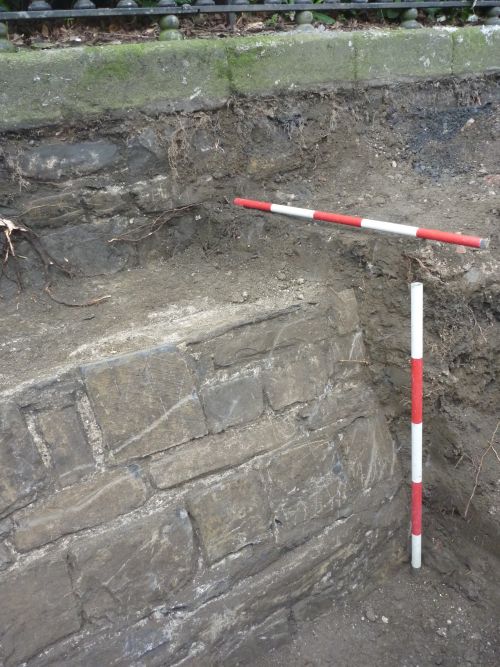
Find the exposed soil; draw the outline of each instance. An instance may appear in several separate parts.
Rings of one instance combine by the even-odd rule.
[[[446,667],[495,667],[498,663],[500,644],[498,611],[500,602],[497,593],[489,591],[488,580],[499,576],[499,560],[459,539],[459,522],[446,522],[446,526],[433,524],[427,531],[426,552],[429,565],[417,576],[411,574],[408,566],[392,571],[382,583],[360,600],[347,602],[326,611],[319,617],[298,622],[295,636],[289,644],[275,649],[250,663],[264,667],[355,667],[424,667],[434,665]],[[449,542],[450,534],[458,538],[454,548],[464,549],[471,569],[459,564],[465,556],[450,552],[443,544]]]
[[[359,301],[371,376],[399,447],[404,468],[409,471],[409,314],[408,283],[421,278],[425,291],[425,466],[424,567],[420,578],[410,578],[406,563],[365,598],[328,611],[319,620],[298,620],[297,634],[289,646],[249,660],[258,666],[367,665],[497,665],[500,648],[500,531],[500,432],[491,440],[499,417],[500,313],[498,198],[500,183],[494,86],[490,83],[453,82],[454,103],[442,106],[438,84],[404,103],[404,94],[373,97],[358,92],[350,97],[266,100],[235,110],[216,111],[218,129],[228,143],[251,137],[253,150],[267,156],[267,167],[247,174],[248,154],[241,153],[238,172],[214,182],[214,199],[196,210],[196,233],[186,250],[128,267],[120,273],[71,280],[60,275],[52,290],[62,301],[80,303],[109,294],[112,298],[88,308],[69,308],[53,302],[41,291],[33,288],[1,302],[0,377],[6,389],[69,363],[139,348],[173,335],[187,312],[215,318],[220,307],[249,311],[271,304],[315,300],[320,291],[353,287]],[[236,209],[228,203],[236,194],[312,208],[343,211],[374,218],[481,235],[492,239],[489,250],[477,251],[282,218]],[[301,148],[280,163],[267,126],[277,127],[284,144],[293,143]],[[327,117],[329,131],[323,138],[316,128]],[[189,179],[189,163],[178,168]],[[161,233],[147,243],[163,243]]]

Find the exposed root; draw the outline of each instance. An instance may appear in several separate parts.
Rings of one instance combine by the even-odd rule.
[[[111,298],[111,295],[106,295],[101,297],[95,298],[83,303],[72,303],[61,300],[55,297],[52,293],[49,286],[46,286],[44,290],[47,294],[51,300],[52,300],[56,303],[69,307],[75,307],[79,308],[92,306],[97,305]]]
[[[138,226],[135,231],[135,235],[124,234],[108,240],[108,243],[122,242],[131,243],[138,243],[151,236],[162,228],[167,223],[174,218],[180,213],[200,205],[201,202],[197,202],[163,212],[163,213],[151,223],[148,223]]]
[[[23,239],[28,243],[38,256],[42,264],[45,276],[45,283],[44,290],[51,300],[61,305],[72,307],[86,307],[96,305],[112,297],[108,295],[93,299],[83,303],[69,303],[55,297],[51,291],[51,272],[55,268],[70,277],[74,275],[73,271],[68,267],[61,264],[51,256],[36,233],[23,225],[15,223],[8,219],[0,217],[0,253],[1,257],[0,272],[0,279],[4,277],[16,283],[20,291],[24,288],[18,260],[19,256],[16,252],[16,244]],[[14,278],[7,274],[7,265],[12,265],[14,270]]]
[[[500,462],[500,456],[494,445],[495,436],[500,426],[500,420],[499,420],[489,441],[487,446],[484,450],[479,460],[476,471],[475,480],[474,486],[470,497],[467,503],[464,513],[464,518],[466,518],[472,501],[476,492],[479,482],[479,478],[482,468],[484,460],[489,451],[492,451],[495,455],[498,461]]]

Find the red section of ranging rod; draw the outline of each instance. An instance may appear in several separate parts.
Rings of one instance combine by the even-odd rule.
[[[411,372],[412,376],[411,389],[411,398],[412,420],[412,424],[421,424],[423,415],[423,359],[411,359]]]
[[[385,232],[465,246],[484,249],[488,247],[490,241],[479,237],[463,235],[458,233],[446,232],[406,225],[346,215],[313,210],[264,202],[250,199],[236,198],[234,204],[242,207],[308,219],[340,224],[369,229],[381,232]]]
[[[413,536],[421,536],[422,530],[422,482],[412,482],[411,492],[412,490],[411,505],[411,527]]]

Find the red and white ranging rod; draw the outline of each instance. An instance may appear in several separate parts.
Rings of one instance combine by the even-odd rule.
[[[418,570],[421,566],[422,503],[422,434],[423,412],[423,284],[415,281],[411,286],[411,422],[411,537],[411,565],[413,570]]]
[[[385,232],[465,246],[484,249],[489,246],[489,239],[483,239],[479,237],[411,226],[334,213],[325,212],[241,198],[235,198],[234,204],[242,207],[307,219],[322,221]]]

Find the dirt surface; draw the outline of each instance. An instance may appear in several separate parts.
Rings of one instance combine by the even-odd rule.
[[[438,531],[434,525],[423,548],[431,566],[424,566],[419,575],[412,575],[408,566],[392,571],[384,582],[366,595],[362,600],[346,602],[325,612],[320,617],[298,621],[294,638],[288,645],[276,648],[251,663],[263,667],[354,667],[424,667],[432,665],[447,667],[496,667],[500,650],[499,603],[498,595],[489,597],[487,579],[499,576],[498,560],[477,549],[465,548],[469,562],[482,575],[471,580],[471,572],[462,563],[465,553],[450,555],[443,546],[443,539],[448,542],[451,528],[459,545],[464,546],[459,537],[460,527],[453,523]],[[451,570],[443,571],[444,562],[454,562]]]
[[[270,100],[240,108],[241,125],[235,129],[236,110],[217,112],[217,129],[228,141],[250,136],[253,150],[267,156],[261,170],[246,171],[252,155],[241,153],[239,172],[215,179],[213,200],[196,210],[196,233],[188,247],[136,265],[116,274],[73,279],[57,277],[52,294],[70,304],[110,295],[102,304],[75,309],[55,303],[39,288],[6,297],[0,302],[0,377],[6,392],[20,383],[47,375],[67,364],[136,349],[174,338],[185,314],[200,313],[200,327],[222,308],[244,314],[273,305],[315,300],[324,291],[354,287],[359,302],[371,377],[397,441],[405,471],[409,469],[409,282],[421,279],[425,290],[424,552],[427,562],[419,579],[410,578],[406,564],[364,599],[329,611],[317,621],[297,620],[297,634],[291,644],[252,662],[262,667],[328,665],[481,666],[498,665],[500,601],[500,531],[500,433],[495,430],[500,412],[499,209],[498,121],[493,96],[476,83],[456,85],[456,103],[441,109],[431,103],[441,95],[439,85],[429,86],[425,98],[403,102],[388,95],[375,100],[361,96],[331,100],[320,98]],[[490,237],[490,249],[479,251],[357,231],[235,209],[229,202],[238,195]],[[283,146],[296,145],[297,151],[280,163],[268,132],[281,132]],[[310,130],[328,114],[328,135]],[[147,242],[161,245],[164,240],[160,233]],[[189,179],[188,162],[178,168]]]

